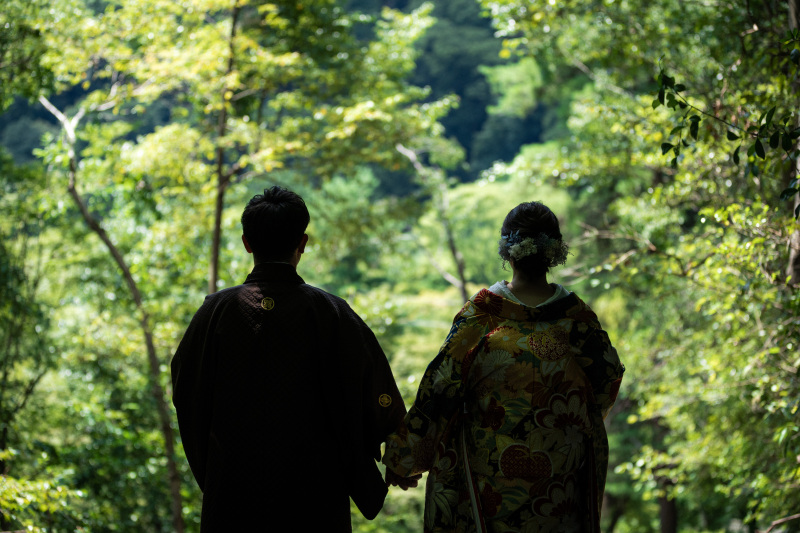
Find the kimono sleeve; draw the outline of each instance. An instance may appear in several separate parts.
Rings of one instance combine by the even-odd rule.
[[[384,456],[382,462],[396,474],[407,477],[432,469],[436,449],[450,420],[459,413],[463,405],[466,374],[468,370],[468,355],[474,351],[475,346],[465,340],[469,338],[480,338],[480,332],[474,332],[479,326],[460,314],[456,317],[446,340],[438,354],[428,366],[420,383],[415,401],[397,431],[388,437]]]
[[[603,417],[606,417],[615,403],[625,369],[616,350],[612,345],[607,333],[603,330],[598,328],[591,333],[582,348],[581,363],[592,386],[595,401]]]
[[[194,316],[177,349],[171,363],[171,373],[173,389],[173,403],[177,413],[179,429],[185,453],[193,474],[202,491],[206,473],[207,443],[210,428],[213,372],[209,367],[212,363],[206,343],[209,336],[211,309],[211,300],[207,297],[204,303]]]
[[[333,343],[335,349],[329,352],[332,356],[322,358],[322,369],[331,402],[326,407],[332,419],[338,420],[334,430],[341,449],[343,472],[347,479],[349,495],[366,518],[373,519],[381,509],[387,489],[376,463],[380,458],[380,445],[401,422],[406,411],[387,359],[372,331],[344,301],[335,299],[333,309],[322,301],[317,301],[318,323],[321,338]]]
[[[407,412],[386,356],[372,331],[354,311],[347,307],[337,333],[339,338],[339,351],[343,356],[341,361],[345,366],[342,373],[345,386],[345,397],[349,412],[360,413],[360,419],[353,422],[353,431],[363,431],[363,446],[376,460],[380,460],[380,445],[386,438],[401,422]]]
[[[380,460],[380,443],[384,442],[389,434],[393,432],[403,420],[406,410],[388,361],[375,336],[363,322],[362,333],[365,345],[370,358],[369,373],[365,380],[362,397],[365,434],[365,438],[372,456],[376,460]]]

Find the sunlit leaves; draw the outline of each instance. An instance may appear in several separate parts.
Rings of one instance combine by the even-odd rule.
[[[643,495],[662,495],[664,479],[674,484],[669,492],[689,512],[698,497],[709,507],[736,509],[740,519],[766,522],[798,504],[791,487],[797,445],[775,445],[781,434],[793,432],[781,394],[798,386],[790,350],[796,349],[797,328],[791,317],[798,312],[798,298],[786,285],[787,242],[797,227],[781,199],[797,198],[797,145],[796,66],[792,50],[797,46],[798,31],[785,36],[764,28],[785,28],[785,15],[762,7],[750,12],[732,4],[709,9],[699,4],[559,1],[525,2],[507,0],[482,2],[513,50],[534,56],[560,95],[570,95],[568,129],[545,155],[527,149],[508,169],[518,168],[540,180],[576,185],[608,240],[599,239],[598,246],[613,251],[605,263],[614,268],[608,280],[630,295],[629,328],[623,338],[630,354],[629,372],[642,378],[629,389],[631,400],[638,403],[633,431],[641,442],[640,455],[620,471],[637,475]],[[588,86],[583,91],[564,89],[570,84]],[[729,527],[723,517],[710,529]]]
[[[728,141],[743,141],[732,151],[731,158],[737,166],[740,160],[739,150],[743,144],[747,145],[747,155],[753,159],[759,159],[765,163],[759,165],[754,162],[745,166],[745,175],[759,175],[763,166],[780,166],[784,158],[796,161],[800,152],[796,152],[794,139],[800,137],[800,133],[795,136],[797,117],[793,109],[779,120],[774,120],[778,106],[774,105],[759,113],[758,120],[753,120],[746,128],[737,126],[697,108],[680,95],[674,80],[662,70],[657,78],[659,84],[658,97],[652,104],[655,109],[666,100],[667,107],[677,110],[691,107],[709,116],[712,128],[726,126],[725,136]],[[692,115],[689,119],[689,133],[694,141],[698,141],[699,125],[701,118],[697,115]],[[672,145],[675,155],[670,164],[673,168],[677,168],[680,145]],[[671,131],[670,135],[680,132],[686,123],[687,113],[680,118],[681,123]],[[662,156],[668,152],[662,143]],[[773,152],[768,155],[767,146]],[[681,91],[686,88],[681,84]],[[752,120],[752,116],[745,119]]]
[[[49,516],[52,523],[54,517],[61,515],[68,518],[67,522],[79,518],[74,511],[75,500],[84,495],[79,491],[70,490],[62,485],[45,480],[33,480],[4,475],[0,479],[0,507],[2,507],[4,516],[32,532],[41,532],[42,516]],[[0,450],[0,460],[4,461],[9,459],[11,455],[8,450]]]
[[[16,95],[32,99],[42,90],[52,87],[54,77],[46,60],[47,44],[42,30],[48,23],[50,16],[47,9],[48,3],[42,0],[6,0],[0,13],[0,110],[4,109]]]

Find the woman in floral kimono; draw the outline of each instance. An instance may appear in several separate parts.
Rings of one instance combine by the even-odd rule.
[[[547,283],[548,268],[565,263],[567,252],[555,214],[540,202],[522,203],[508,214],[502,227],[498,254],[513,268],[512,282],[499,282],[473,296],[458,313],[441,350],[427,368],[414,403],[397,432],[389,437],[383,461],[387,467],[387,481],[404,487],[414,475],[429,470],[426,488],[424,532],[555,532],[598,533],[600,515],[608,461],[608,444],[603,420],[615,401],[624,368],[594,312],[579,297],[561,286]]]

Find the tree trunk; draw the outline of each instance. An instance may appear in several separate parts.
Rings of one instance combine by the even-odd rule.
[[[217,291],[217,286],[219,274],[219,259],[221,243],[221,234],[222,214],[224,207],[224,196],[226,187],[219,178],[218,180],[216,191],[215,210],[214,224],[212,231],[212,237],[211,254],[209,266],[208,293],[211,294]]]
[[[795,286],[800,286],[800,223],[796,219],[795,224],[795,230],[791,235],[789,241],[789,259],[786,274],[787,279],[789,284]],[[797,210],[800,205],[800,194],[795,199],[793,206],[793,213]],[[798,160],[798,166],[796,175],[800,175],[800,160]]]
[[[789,284],[796,287],[800,285],[800,223],[795,219],[795,229],[791,235],[789,241],[789,259],[786,274]],[[800,26],[800,0],[789,0],[789,25],[790,29],[795,30]],[[800,158],[795,161],[794,172],[790,172],[790,180],[800,177]],[[792,214],[793,216],[800,205],[800,194],[795,195]],[[795,149],[800,150],[800,139]],[[800,127],[800,119],[798,119],[798,127]],[[799,84],[795,83],[794,85],[796,89]]]
[[[74,152],[75,128],[83,113],[83,109],[70,121],[44,97],[40,97],[40,101],[61,122],[66,137],[65,142],[69,152],[69,171],[68,192],[78,207],[86,224],[104,243],[123,275],[131,296],[140,315],[139,320],[146,344],[151,392],[156,404],[161,431],[165,446],[165,457],[167,461],[168,478],[173,526],[176,533],[184,533],[184,523],[182,515],[182,499],[180,491],[180,478],[175,457],[175,437],[172,429],[170,412],[160,380],[161,376],[160,365],[153,340],[150,318],[144,306],[140,291],[122,255],[105,230],[91,214],[76,187],[77,167],[76,157]]]
[[[144,307],[140,292],[123,257],[104,229],[89,212],[82,198],[75,187],[75,175],[76,167],[74,159],[71,159],[68,191],[79,208],[86,223],[101,239],[104,243],[122,272],[136,306],[140,314],[140,326],[144,335],[149,366],[151,393],[155,401],[159,418],[162,434],[165,444],[165,455],[167,460],[168,478],[171,497],[171,510],[173,518],[173,525],[177,533],[182,533],[184,529],[182,514],[182,499],[180,491],[180,478],[175,457],[174,438],[169,410],[163,389],[160,383],[160,365],[154,344],[149,315]]]
[[[658,499],[659,505],[660,531],[662,533],[677,533],[677,521],[678,517],[677,506],[675,499],[664,496]]]
[[[212,294],[218,290],[217,285],[219,277],[219,260],[221,244],[222,218],[224,207],[224,197],[232,175],[225,171],[225,149],[221,141],[227,130],[227,112],[229,87],[225,86],[221,92],[222,106],[218,120],[217,129],[217,141],[216,176],[217,180],[214,223],[212,231],[212,244],[209,268],[208,293]],[[226,77],[233,71],[235,54],[234,41],[240,8],[237,2],[232,11],[231,18],[231,26],[228,44],[229,48],[229,55],[226,72]]]

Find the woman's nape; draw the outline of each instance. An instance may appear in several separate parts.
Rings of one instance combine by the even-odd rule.
[[[513,275],[512,280],[507,283],[508,289],[522,302],[526,305],[531,307],[535,307],[551,298],[555,293],[555,288],[548,283],[546,273],[536,277],[530,277],[515,267],[515,262],[512,258],[509,262],[512,269]]]
[[[505,285],[518,300],[528,306],[535,307],[549,300],[556,292],[557,287],[549,284],[547,280],[547,273],[551,267],[565,262],[568,250],[560,231],[558,219],[550,209],[540,202],[523,202],[510,211],[503,222],[498,250],[500,257],[511,265],[513,273],[512,280]]]

